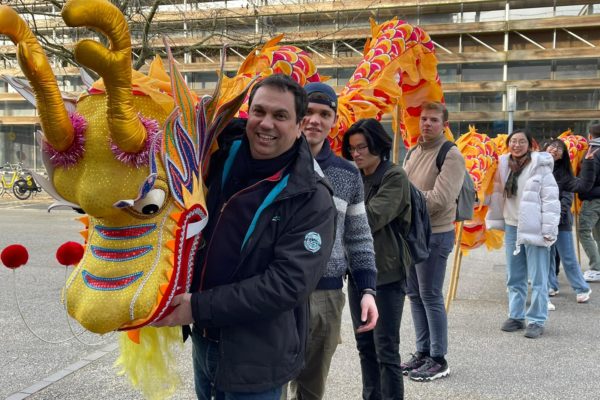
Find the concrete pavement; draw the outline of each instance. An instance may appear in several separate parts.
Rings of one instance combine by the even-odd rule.
[[[479,249],[464,257],[457,299],[452,305],[449,317],[449,353],[447,357],[451,372],[447,379],[422,384],[405,379],[405,399],[589,399],[600,398],[597,387],[600,380],[598,345],[600,341],[600,284],[591,284],[594,291],[589,304],[576,304],[575,295],[561,273],[561,293],[552,300],[558,309],[550,314],[544,336],[538,340],[525,339],[522,333],[504,333],[499,328],[506,317],[507,304],[504,280],[504,252]],[[142,398],[112,366],[118,354],[115,346],[116,336],[101,337],[89,334],[82,336],[83,341],[99,345],[91,346],[74,341],[58,344],[44,343],[29,332],[21,320],[13,290],[16,277],[17,296],[25,317],[35,334],[56,342],[71,335],[59,299],[66,272],[54,259],[54,251],[66,240],[80,240],[77,233],[81,225],[73,220],[76,213],[61,211],[48,215],[39,203],[32,202],[31,206],[7,205],[6,199],[0,199],[0,248],[18,241],[30,249],[30,261],[27,267],[14,272],[0,268],[0,398],[19,399],[137,399]],[[344,313],[343,342],[334,356],[325,399],[359,399],[361,386],[360,369],[347,306]],[[188,342],[178,356],[178,368],[183,383],[173,399],[194,399],[190,347]],[[407,300],[401,330],[402,357],[406,359],[414,348],[414,332]]]

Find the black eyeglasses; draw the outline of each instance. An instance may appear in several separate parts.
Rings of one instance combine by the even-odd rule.
[[[360,154],[364,153],[368,148],[368,145],[366,144],[362,144],[355,147],[350,146],[346,148],[348,149],[349,154],[354,154],[352,153],[356,152]]]

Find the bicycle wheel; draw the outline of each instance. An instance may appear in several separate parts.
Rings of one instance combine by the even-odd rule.
[[[23,179],[19,179],[14,183],[13,188],[13,192],[16,197],[21,200],[25,200],[29,198],[31,196],[31,192],[28,188],[27,183],[27,181]]]

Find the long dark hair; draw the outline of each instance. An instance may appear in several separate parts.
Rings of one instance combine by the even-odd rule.
[[[561,171],[571,177],[574,177],[574,175],[570,161],[568,150],[565,144],[562,140],[558,139],[552,139],[544,144],[543,149],[545,152],[549,146],[557,147],[562,150],[562,155],[560,159],[554,161],[554,171]]]
[[[382,161],[389,159],[393,143],[392,139],[382,126],[380,122],[372,118],[362,119],[354,123],[343,136],[342,147],[342,153],[343,157],[349,160],[353,159],[349,149],[349,138],[355,134],[363,134],[367,143],[369,152],[380,157]]]

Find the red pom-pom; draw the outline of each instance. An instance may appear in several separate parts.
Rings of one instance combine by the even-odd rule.
[[[14,269],[18,268],[26,264],[28,260],[28,253],[27,249],[23,246],[19,244],[8,245],[1,253],[0,256],[1,261],[7,268]]]
[[[66,266],[75,265],[79,263],[82,258],[84,253],[84,249],[82,245],[76,242],[69,241],[63,244],[58,248],[56,254],[56,258],[60,264]]]

